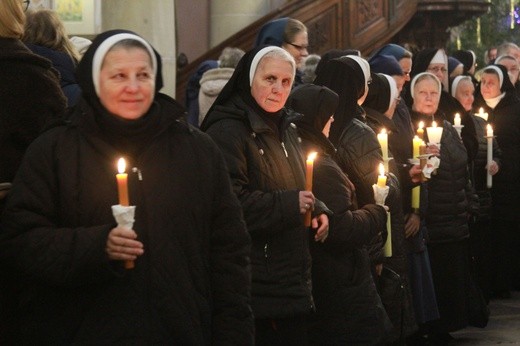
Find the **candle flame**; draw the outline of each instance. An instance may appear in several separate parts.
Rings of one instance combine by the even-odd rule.
[[[118,160],[118,171],[120,174],[125,173],[126,167],[126,163],[123,157]]]
[[[434,120],[432,123],[432,127],[436,128],[437,126],[437,124]]]
[[[380,133],[382,134],[386,134],[386,132],[387,132],[385,128],[382,128]]]
[[[480,107],[479,112],[479,114],[483,114],[484,112],[483,107]]]
[[[380,163],[379,166],[379,174],[380,176],[384,176],[385,175],[385,171],[383,163]]]
[[[460,114],[458,113],[456,113],[455,116],[455,118],[460,118]]]
[[[492,128],[490,124],[487,124],[487,130],[488,132],[493,130],[492,129]]]
[[[312,152],[308,155],[307,160],[310,161],[314,161],[318,153],[316,152]]]
[[[424,127],[424,123],[425,122],[421,121],[419,123],[419,129],[423,129]]]

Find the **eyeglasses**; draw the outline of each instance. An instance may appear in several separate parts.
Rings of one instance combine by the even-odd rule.
[[[447,71],[448,70],[444,67],[432,67],[427,69],[428,71],[437,73],[439,72],[446,73]]]
[[[296,48],[297,50],[302,51],[308,51],[310,50],[310,46],[303,46],[295,44],[289,42],[285,42],[288,44]]]
[[[24,0],[23,2],[22,0],[23,7],[23,11],[26,12],[30,4],[30,0]]]

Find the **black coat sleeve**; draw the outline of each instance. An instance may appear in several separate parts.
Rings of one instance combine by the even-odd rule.
[[[253,319],[250,301],[251,278],[249,257],[250,251],[250,238],[247,232],[239,202],[232,190],[227,169],[221,153],[215,147],[213,157],[217,157],[214,172],[214,182],[215,196],[212,220],[211,245],[211,270],[214,304],[213,308],[212,341],[214,345],[253,345]]]
[[[70,220],[61,220],[58,181],[54,168],[53,145],[48,145],[48,138],[41,137],[31,145],[15,179],[2,219],[0,234],[0,259],[2,263],[19,272],[22,276],[32,280],[40,280],[52,285],[79,285],[104,281],[116,274],[111,265],[105,250],[108,233],[116,224],[99,225],[92,227],[66,227]]]

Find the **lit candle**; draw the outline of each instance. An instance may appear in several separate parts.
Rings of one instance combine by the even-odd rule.
[[[434,120],[432,123],[432,127],[428,127],[426,128],[428,136],[429,143],[436,144],[436,145],[440,144],[442,136],[443,131],[443,127],[437,127],[437,124]]]
[[[461,118],[459,113],[456,113],[455,116],[454,121],[454,125],[457,126],[461,126]]]
[[[118,172],[119,172],[116,176],[118,189],[119,203],[120,205],[125,206],[129,206],[129,200],[128,187],[127,180],[128,176],[125,172],[126,167],[126,163],[124,159],[120,158],[118,162]]]
[[[416,135],[413,139],[413,158],[418,158],[418,157],[420,154],[420,147],[423,141]]]
[[[116,176],[118,189],[119,203],[122,206],[129,206],[128,182],[128,176],[125,172],[126,168],[126,161],[121,157],[118,161],[118,172],[119,172]],[[130,260],[125,260],[124,265],[125,269],[134,269],[134,261]]]
[[[418,127],[417,131],[417,135],[420,139],[424,139],[424,122],[422,121],[420,121]]]
[[[479,113],[475,114],[475,115],[480,117],[482,118],[486,121],[488,121],[488,113],[485,113],[483,108],[481,107],[480,106]]]
[[[486,135],[487,143],[487,187],[490,188],[492,187],[492,176],[489,171],[489,169],[493,159],[492,155],[493,151],[493,130],[490,124],[487,124],[487,137]]]
[[[308,156],[306,162],[306,182],[305,187],[306,191],[312,191],[313,170],[314,162],[315,159],[317,155],[317,152],[311,152]],[[311,210],[307,210],[306,215],[305,213],[304,225],[308,228],[311,224]]]
[[[386,185],[387,178],[385,174],[385,171],[383,163],[380,163],[379,166],[379,174],[377,182],[377,186],[381,187],[385,187]]]
[[[377,138],[381,147],[383,158],[384,167],[388,170],[388,135],[386,129],[383,128],[379,134],[378,133]]]

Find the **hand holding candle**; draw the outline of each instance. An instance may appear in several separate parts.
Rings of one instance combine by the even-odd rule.
[[[305,190],[308,191],[312,191],[313,169],[314,163],[315,157],[316,159],[317,153],[313,152],[308,155],[308,157],[306,161],[306,177]],[[308,228],[311,224],[311,210],[309,207],[305,215],[304,224]]]
[[[487,127],[486,140],[487,138],[487,177],[486,182],[487,188],[491,188],[492,186],[492,176],[490,172],[490,168],[493,160],[493,130],[490,124],[488,124]]]

